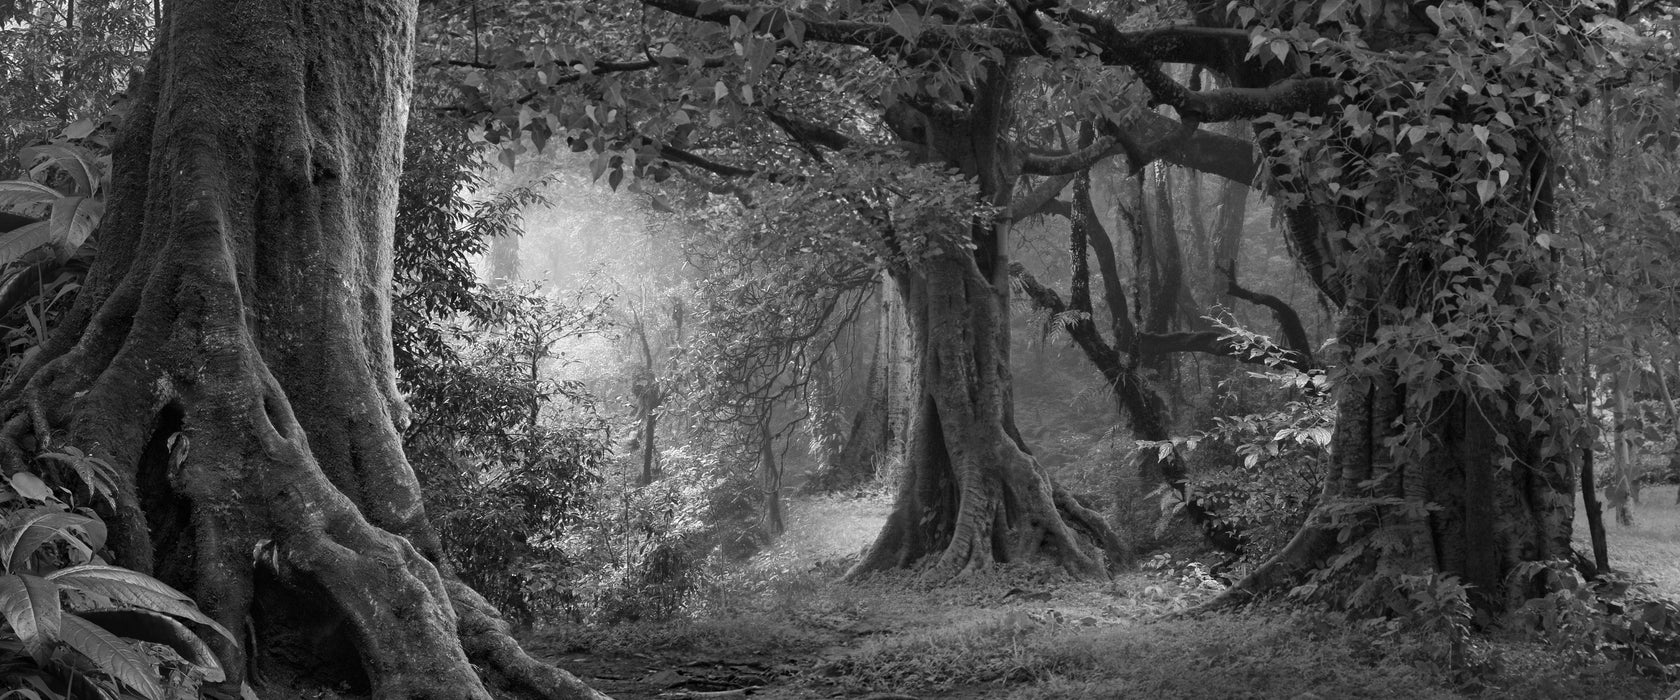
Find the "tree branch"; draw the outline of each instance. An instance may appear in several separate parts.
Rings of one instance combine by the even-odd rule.
[[[1111,384],[1121,379],[1122,369],[1119,354],[1101,336],[1089,313],[1083,313],[1079,318],[1065,318],[1061,321],[1069,335]],[[1068,306],[1056,291],[1043,285],[1018,262],[1011,262],[1009,272],[1033,303],[1056,317],[1061,317],[1069,311]]]
[[[1111,329],[1118,345],[1129,348],[1134,345],[1136,332],[1124,287],[1120,278],[1117,258],[1112,238],[1098,217],[1091,199],[1089,190],[1090,178],[1087,172],[1080,175],[1074,194],[1072,225],[1080,225],[1086,229],[1086,241],[1096,258],[1103,285],[1104,300],[1109,309]]]
[[[1211,123],[1250,119],[1271,114],[1289,114],[1297,112],[1317,113],[1325,108],[1332,97],[1341,91],[1341,82],[1328,78],[1290,78],[1262,88],[1224,88],[1206,91],[1192,91],[1167,76],[1157,61],[1132,66],[1134,71],[1157,103],[1173,107],[1184,121],[1198,123]]]
[[[1251,142],[1238,138],[1193,128],[1187,124],[1144,110],[1135,111],[1120,123],[1105,129],[1106,133],[1087,147],[1056,153],[1029,154],[1022,158],[1022,173],[1037,175],[1061,175],[1085,170],[1104,159],[1120,153],[1126,154],[1134,172],[1158,159],[1197,171],[1217,175],[1244,184],[1252,184],[1259,171],[1259,161]]]
[[[662,145],[659,150],[660,156],[668,161],[692,166],[717,175],[732,178],[743,178],[760,177],[769,182],[780,184],[803,184],[806,180],[805,176],[741,167],[713,161],[688,151],[667,145]]]
[[[1231,261],[1228,265],[1217,268],[1226,276],[1228,282],[1227,293],[1232,296],[1270,309],[1279,326],[1279,330],[1284,339],[1289,353],[1286,357],[1294,367],[1304,371],[1314,365],[1311,344],[1299,314],[1286,302],[1275,296],[1246,289],[1238,283],[1235,262]]]
[[[835,151],[841,151],[851,146],[853,142],[851,138],[831,127],[790,116],[772,109],[766,109],[762,111],[766,117],[799,143],[815,158],[821,162],[822,157],[815,147],[819,146]]]
[[[842,20],[817,20],[805,14],[776,9],[762,15],[761,22],[769,22],[773,33],[780,34],[790,21],[796,21],[803,27],[805,39],[830,43],[865,47],[877,51],[885,50],[906,53],[919,49],[960,50],[977,45],[993,46],[1010,56],[1025,56],[1034,54],[1026,39],[1016,31],[979,26],[936,25],[924,27],[912,42],[884,23],[878,23]],[[734,20],[747,21],[759,8],[737,4],[716,4],[699,0],[643,0],[643,4],[681,16],[727,26]]]
[[[1019,194],[1012,198],[1006,213],[1008,219],[1018,221],[1035,215],[1066,212],[1065,205],[1055,198],[1076,176],[1072,174],[1051,176],[1025,194]]]
[[[1030,154],[1023,157],[1021,162],[1022,174],[1058,176],[1073,174],[1087,169],[1104,159],[1128,150],[1124,148],[1119,134],[1106,134],[1085,147],[1069,151],[1051,154]]]

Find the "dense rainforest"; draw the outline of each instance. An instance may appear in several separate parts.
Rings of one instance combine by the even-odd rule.
[[[1667,0],[1197,0],[1106,2],[1091,0],[414,0],[25,0],[0,5],[0,154],[0,278],[0,698],[1207,697],[1667,697],[1680,677],[1680,505],[1653,494],[1680,479],[1680,295],[1670,261],[1680,252],[1680,8]]]

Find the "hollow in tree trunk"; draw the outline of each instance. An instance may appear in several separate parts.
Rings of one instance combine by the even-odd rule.
[[[110,541],[115,561],[184,588],[225,627],[250,631],[238,648],[219,642],[232,694],[248,681],[265,697],[294,697],[328,685],[388,698],[489,698],[484,677],[519,693],[556,697],[602,697],[562,671],[534,662],[513,642],[495,610],[448,574],[396,430],[408,411],[395,388],[390,331],[392,231],[411,76],[415,3],[381,0],[322,3],[277,0],[263,3],[181,2],[169,4],[147,72],[132,86],[130,110],[113,155],[113,186],[98,259],[73,310],[33,358],[0,391],[0,438],[7,471],[20,468],[26,450],[74,446],[110,462],[120,474]]]

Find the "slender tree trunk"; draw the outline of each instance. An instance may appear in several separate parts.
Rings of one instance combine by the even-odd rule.
[[[766,535],[773,538],[781,534],[786,530],[781,501],[782,471],[774,450],[774,435],[771,429],[771,412],[767,410],[764,418],[760,424],[760,484],[765,503],[762,521]]]
[[[520,277],[519,262],[520,252],[520,238],[516,235],[504,235],[492,238],[487,256],[487,276],[490,283],[497,285],[517,281]]]
[[[1664,370],[1665,362],[1662,357],[1653,357],[1652,363],[1660,394],[1663,399],[1669,424],[1669,436],[1676,441],[1676,446],[1668,451],[1669,460],[1666,475],[1670,478],[1680,477],[1680,408],[1677,404],[1668,385],[1668,373]],[[1676,504],[1680,504],[1680,490],[1677,490]]]
[[[853,419],[840,448],[827,463],[801,487],[804,493],[832,492],[854,487],[875,477],[879,466],[902,457],[906,415],[903,406],[911,389],[911,371],[904,365],[907,354],[907,331],[902,312],[902,298],[887,278],[880,286],[879,293],[882,297],[875,319],[873,347],[862,401],[853,413]]]
[[[1615,512],[1617,524],[1624,526],[1633,526],[1634,519],[1631,505],[1635,497],[1630,476],[1631,470],[1625,425],[1627,420],[1625,392],[1625,370],[1618,368],[1612,373],[1611,394],[1611,428],[1609,435],[1611,442],[1612,472],[1610,476],[1610,484],[1605,491],[1605,495]]]
[[[1241,253],[1247,202],[1251,188],[1245,184],[1225,179],[1221,186],[1218,211],[1212,234],[1215,239],[1212,267],[1233,269]],[[1234,300],[1229,294],[1225,285],[1218,284],[1218,275],[1208,275],[1215,280],[1212,294],[1209,298],[1224,306],[1234,308]]]
[[[653,483],[656,474],[657,458],[656,432],[660,408],[666,396],[665,389],[659,378],[645,323],[637,313],[632,327],[638,338],[644,361],[643,367],[633,379],[632,393],[637,400],[637,412],[642,422],[641,430],[642,468],[638,483],[642,487]]]
[[[812,474],[832,469],[846,443],[848,432],[842,427],[845,423],[839,372],[834,354],[842,345],[837,342],[813,358],[804,360],[804,400],[807,414],[806,427],[809,437],[809,453],[814,464]]]
[[[18,469],[23,435],[31,434],[42,449],[69,444],[108,461],[121,474],[110,542],[118,562],[185,588],[223,625],[252,630],[255,647],[218,647],[232,695],[247,680],[272,697],[312,694],[327,685],[388,698],[489,698],[474,664],[514,686],[562,697],[600,697],[567,674],[535,663],[516,646],[495,610],[439,568],[439,548],[395,429],[408,412],[395,387],[390,334],[392,230],[408,98],[415,9],[412,2],[365,0],[319,3],[277,1],[264,3],[176,2],[169,7],[146,75],[131,88],[132,106],[113,156],[113,188],[99,256],[72,313],[36,355],[0,391],[0,455]],[[265,671],[266,684],[245,674],[251,666]]]
[[[642,432],[642,468],[638,483],[642,486],[650,485],[655,480],[657,451],[656,444],[656,434],[658,414],[656,405],[644,408]]]
[[[865,482],[874,476],[878,462],[886,456],[889,443],[889,423],[891,419],[887,409],[887,358],[883,357],[883,344],[879,338],[884,329],[877,328],[877,341],[874,345],[862,401],[854,412],[852,421],[840,448],[823,461],[801,488],[804,493],[821,493],[843,490]]]

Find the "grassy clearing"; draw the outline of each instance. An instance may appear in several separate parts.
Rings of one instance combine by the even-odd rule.
[[[539,646],[572,653],[563,662],[619,698],[684,697],[664,670],[702,663],[747,664],[758,670],[756,697],[800,699],[894,693],[921,698],[1296,698],[1665,698],[1676,689],[1657,679],[1639,676],[1578,648],[1547,644],[1522,631],[1476,638],[1461,664],[1449,664],[1446,639],[1380,622],[1351,623],[1330,614],[1279,606],[1187,620],[1162,617],[1204,600],[1215,592],[1187,565],[1127,573],[1105,582],[1071,581],[1057,571],[1012,566],[933,588],[909,574],[876,576],[858,583],[840,583],[846,560],[869,542],[888,510],[884,499],[819,499],[791,504],[788,535],[741,570],[713,583],[693,619],[543,632]],[[1609,526],[1613,562],[1653,582],[1655,590],[1670,595],[1680,590],[1680,510],[1653,492],[1632,528]]]
[[[1646,487],[1640,504],[1634,506],[1634,524],[1630,526],[1617,525],[1612,513],[1605,512],[1605,526],[1612,567],[1633,574],[1640,580],[1649,582],[1654,592],[1665,597],[1680,599],[1680,506],[1673,503],[1674,486]],[[1584,505],[1578,500],[1575,534],[1576,544],[1583,551],[1590,551]]]

